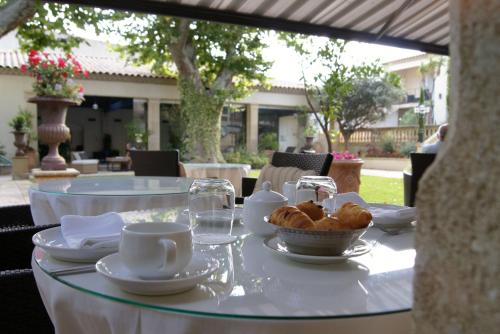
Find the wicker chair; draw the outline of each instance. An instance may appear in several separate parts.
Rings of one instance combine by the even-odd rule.
[[[131,150],[130,154],[132,161],[132,168],[134,171],[136,176],[165,176],[178,177],[180,176],[179,161],[179,150],[161,151],[137,151]]]
[[[29,268],[31,267],[31,258],[33,249],[32,236],[39,231],[60,225],[55,224],[51,225],[23,226],[6,227],[0,229],[0,255],[0,270],[9,270]]]
[[[10,206],[0,207],[0,228],[4,227],[21,226],[33,226],[34,224],[33,218],[31,212],[30,205],[16,205]]]
[[[54,333],[54,328],[49,318],[39,294],[33,274],[32,269],[20,269],[16,270],[0,271],[0,289],[1,293],[0,312],[2,318],[0,331],[3,333]]]
[[[295,167],[304,170],[314,170],[318,175],[325,176],[328,174],[333,157],[330,153],[322,154],[292,153],[280,152],[275,152],[272,157],[271,164],[276,167]],[[255,178],[242,178],[242,197],[250,196],[253,193],[257,179]],[[242,205],[243,199],[241,198],[237,198],[237,203]]]

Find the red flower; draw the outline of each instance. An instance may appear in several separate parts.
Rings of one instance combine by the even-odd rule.
[[[82,86],[79,87],[79,92],[82,93],[84,92],[84,87]]]
[[[75,75],[76,76],[77,76],[81,73],[81,69],[79,67],[75,67],[74,66],[73,71]]]
[[[89,73],[86,69],[83,73],[84,77],[87,78],[89,77]]]
[[[49,66],[47,62],[43,62],[45,63],[42,63],[42,67],[43,69],[47,69]]]
[[[20,69],[22,73],[26,73],[26,72],[28,68],[29,67],[25,64],[22,64],[20,67]]]
[[[31,50],[28,55],[29,57],[30,58],[34,58],[32,57],[38,56],[38,51],[34,50]]]
[[[55,61],[51,59],[50,58],[49,62],[51,65],[55,65]]]
[[[65,79],[66,78],[68,77],[68,73],[67,72],[63,72],[62,75]]]
[[[47,59],[49,55],[49,53],[47,52],[43,52],[43,54]]]
[[[34,56],[29,58],[29,63],[35,66],[36,66],[41,62],[41,58],[37,56]]]
[[[60,58],[56,59],[58,60],[58,65],[60,68],[64,68],[66,65],[66,63],[64,59]]]

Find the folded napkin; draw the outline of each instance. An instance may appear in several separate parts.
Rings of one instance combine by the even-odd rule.
[[[322,203],[325,208],[331,212],[335,211],[338,208],[347,202],[352,202],[359,205],[364,208],[368,208],[369,206],[357,193],[353,192],[349,192],[343,193],[337,195],[332,198],[326,199]]]
[[[124,225],[124,221],[120,215],[114,212],[110,212],[99,216],[88,216],[66,215],[61,218],[61,229],[63,237],[70,248],[86,248],[90,249],[105,248],[118,248],[121,231]]]
[[[397,208],[390,206],[385,207],[381,206],[371,206],[367,209],[372,213],[374,223],[382,225],[401,225],[408,224],[416,219],[416,207],[403,207]]]

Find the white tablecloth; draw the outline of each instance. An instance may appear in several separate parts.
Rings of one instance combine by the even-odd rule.
[[[78,215],[91,216],[98,215],[109,212],[122,212],[135,210],[158,209],[166,209],[176,207],[185,207],[188,205],[187,198],[187,188],[185,193],[148,194],[145,189],[145,193],[132,195],[133,192],[127,194],[126,190],[119,194],[113,195],[108,191],[81,194],[75,193],[69,193],[49,191],[43,191],[43,189],[30,188],[29,193],[32,215],[36,225],[55,224],[60,223],[60,218],[65,215]],[[114,178],[126,180],[135,177],[120,176]],[[95,180],[100,179],[105,177],[96,177]]]
[[[329,265],[309,265],[297,263],[271,253],[262,246],[262,238],[250,235],[228,246],[211,247],[209,252],[220,261],[221,267],[211,282],[205,283],[188,292],[171,296],[148,297],[132,295],[122,291],[96,273],[79,274],[55,278],[44,272],[36,262],[31,263],[41,296],[58,333],[167,333],[172,334],[223,333],[287,333],[411,333],[411,318],[407,310],[411,308],[414,249],[412,231],[392,237],[372,227],[365,239],[377,241],[372,251],[349,262]],[[312,319],[297,319],[302,316]]]
[[[241,192],[242,178],[248,176],[252,167],[247,164],[234,164],[230,163],[226,164],[212,163],[186,163],[184,166],[186,172],[186,176],[192,178],[216,178],[229,180],[234,185],[236,196],[241,196]]]

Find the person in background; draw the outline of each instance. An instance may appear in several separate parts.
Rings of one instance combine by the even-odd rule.
[[[136,147],[132,145],[134,144],[128,143],[127,142],[125,151],[126,153],[126,158],[127,156],[129,160],[127,168],[130,170],[132,169],[132,159],[130,157],[130,151],[132,150],[136,150]]]
[[[439,150],[443,143],[445,139],[448,127],[448,123],[447,125],[446,123],[441,125],[438,129],[437,134],[438,142],[431,144],[424,145],[422,148],[422,153],[432,153],[436,154]]]

